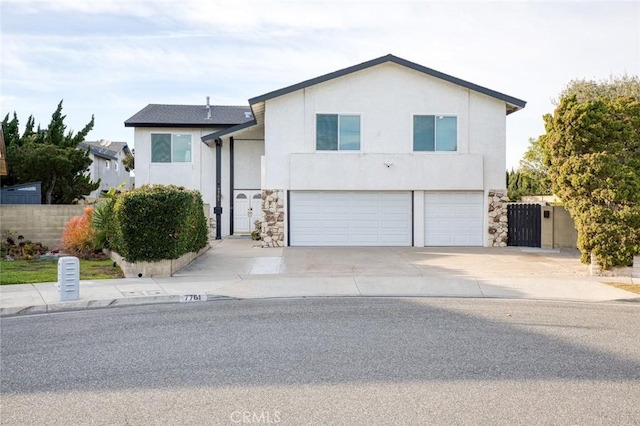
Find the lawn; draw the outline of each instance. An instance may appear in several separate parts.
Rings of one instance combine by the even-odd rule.
[[[640,294],[640,284],[629,284],[613,282],[606,282],[604,283],[615,287],[620,289],[635,293]]]
[[[57,261],[19,260],[15,261],[0,261],[0,285],[33,283],[46,282],[57,282]],[[80,280],[93,280],[119,278],[123,278],[124,276],[119,266],[114,266],[113,261],[109,259],[97,260],[86,260],[80,259]]]

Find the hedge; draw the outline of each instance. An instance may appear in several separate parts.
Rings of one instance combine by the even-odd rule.
[[[208,231],[203,209],[202,197],[198,191],[193,191],[172,185],[158,185],[150,186],[146,185],[118,196],[113,207],[113,220],[109,227],[108,239],[110,248],[120,254],[128,262],[145,261],[155,261],[167,259],[175,259],[186,253],[200,250],[208,244]]]

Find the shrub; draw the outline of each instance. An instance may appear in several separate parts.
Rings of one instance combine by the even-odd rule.
[[[36,258],[47,252],[48,248],[40,243],[34,243],[29,240],[26,240],[21,234],[16,237],[13,232],[6,230],[3,233],[3,238],[0,244],[0,253],[3,258],[18,260],[28,260]]]
[[[118,196],[113,206],[112,222],[107,237],[108,245],[128,262],[145,261],[156,261],[164,259],[175,259],[186,253],[197,251],[205,247],[208,242],[208,231],[200,193],[172,185],[167,186],[159,185],[150,186],[146,185]]]
[[[110,248],[108,235],[113,232],[113,209],[117,196],[121,193],[120,188],[124,185],[122,184],[117,188],[110,188],[106,194],[103,194],[101,200],[95,204],[94,208],[93,225],[96,230],[94,241],[95,248],[99,250],[105,248]]]
[[[66,224],[62,235],[61,248],[64,252],[80,257],[87,257],[95,251],[94,239],[96,231],[93,225],[93,218],[94,210],[92,206],[86,206],[82,216],[75,216]]]
[[[546,134],[540,138],[554,191],[562,200],[575,222],[578,233],[578,246],[582,253],[582,261],[588,262],[592,254],[602,269],[631,265],[634,255],[640,254],[640,99],[619,97],[614,99],[600,98],[579,102],[576,96],[562,98],[553,115],[545,115]]]

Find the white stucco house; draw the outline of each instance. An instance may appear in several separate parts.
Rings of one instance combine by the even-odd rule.
[[[131,152],[126,142],[114,142],[102,139],[98,141],[83,141],[78,144],[78,148],[88,150],[92,163],[89,168],[89,173],[92,181],[98,181],[100,178],[100,184],[99,188],[89,194],[89,198],[99,198],[102,193],[106,193],[110,188],[118,188],[123,184],[122,189],[131,189],[133,185],[133,180],[129,171],[126,170],[122,162],[126,156]]]
[[[506,116],[525,107],[526,102],[391,55],[382,57],[249,99],[249,106],[222,106],[150,105],[126,121],[124,126],[135,127],[136,183],[173,183],[201,191],[217,218],[217,237],[251,232],[253,220],[259,219],[264,246],[481,246],[506,245],[505,173],[506,159]]]

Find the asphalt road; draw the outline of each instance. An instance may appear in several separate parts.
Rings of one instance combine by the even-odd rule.
[[[507,300],[346,298],[335,299],[224,301],[122,308],[7,318],[1,320],[1,423],[21,425],[128,424],[228,424],[337,425],[424,424],[640,424],[640,304],[600,304],[540,302]]]

